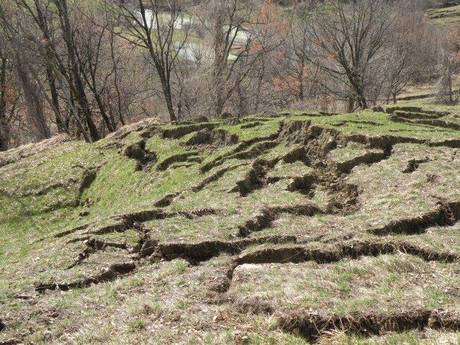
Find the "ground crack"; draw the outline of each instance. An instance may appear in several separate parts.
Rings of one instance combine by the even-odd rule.
[[[450,226],[455,224],[460,218],[460,202],[451,202],[447,203],[443,202],[439,202],[437,208],[422,215],[417,217],[393,221],[382,227],[369,230],[373,235],[383,236],[395,234],[417,234],[424,233],[428,228],[436,226]]]
[[[68,291],[72,289],[80,288],[84,288],[88,287],[92,285],[116,280],[118,278],[124,276],[133,272],[136,268],[135,262],[128,262],[126,263],[122,263],[112,264],[108,269],[104,270],[99,274],[69,283],[39,283],[35,285],[35,290],[39,293],[43,293],[49,290],[55,290]]]
[[[441,310],[434,310],[416,309],[408,311],[400,311],[392,313],[378,313],[372,312],[366,313],[356,312],[345,316],[337,315],[331,315],[301,311],[292,312],[279,317],[278,324],[284,331],[301,335],[312,342],[318,341],[320,337],[328,334],[332,331],[342,331],[348,334],[356,334],[364,336],[382,335],[388,332],[402,332],[412,330],[423,330],[427,328],[455,331],[460,330],[460,316],[454,313]]]
[[[322,214],[325,212],[317,206],[313,204],[307,204],[303,205],[269,207],[265,208],[257,215],[252,219],[248,220],[244,225],[240,226],[237,235],[240,237],[248,237],[251,233],[260,231],[271,226],[274,221],[279,218],[281,214],[285,213],[297,215],[309,216],[310,217],[316,214]]]

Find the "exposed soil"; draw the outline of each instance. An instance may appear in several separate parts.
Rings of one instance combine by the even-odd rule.
[[[176,197],[177,197],[182,193],[171,193],[173,194],[168,194],[154,203],[154,206],[162,208],[170,206]]]
[[[299,161],[304,163],[304,164],[308,166],[312,163],[310,159],[307,154],[306,148],[302,146],[295,149],[291,151],[282,157],[283,162],[291,164]]]
[[[78,201],[79,199],[81,204],[81,202],[82,196],[85,191],[90,188],[93,183],[96,179],[97,177],[98,169],[88,169],[83,172],[83,174],[78,191],[79,195],[78,196]]]
[[[238,236],[241,237],[248,237],[251,233],[260,231],[271,226],[274,220],[276,220],[281,214],[285,213],[297,215],[301,215],[310,217],[316,214],[321,214],[325,212],[315,205],[311,203],[310,204],[290,206],[280,207],[271,207],[265,208],[257,215],[252,219],[248,220],[245,224],[239,227]]]
[[[137,253],[137,258],[139,259],[147,257],[154,253],[158,245],[158,241],[151,238],[150,230],[146,228],[141,224],[136,225],[136,230],[138,234],[138,242],[136,246],[133,250],[134,253]]]
[[[182,258],[192,263],[210,260],[213,257],[226,253],[225,254],[235,255],[241,253],[246,248],[253,245],[269,243],[273,244],[294,243],[296,242],[296,236],[269,236],[235,241],[207,241],[195,243],[160,243],[155,254],[155,257],[171,260],[178,258]]]
[[[427,119],[437,119],[446,116],[450,114],[449,112],[435,111],[423,110],[422,108],[414,107],[395,107],[391,108],[387,108],[387,113],[395,115],[399,117],[410,119],[424,118]]]
[[[363,336],[381,335],[390,332],[402,332],[412,330],[423,330],[426,328],[456,331],[460,330],[460,316],[456,314],[451,313],[440,310],[421,310],[402,311],[389,314],[372,312],[366,313],[353,313],[345,316],[314,313],[303,311],[294,312],[284,315],[279,318],[279,324],[282,329],[288,332],[302,335],[310,341],[315,342],[322,336],[334,331],[343,331],[350,334],[357,334]]]
[[[370,151],[372,152],[368,152],[361,156],[359,156],[345,162],[337,163],[337,168],[342,172],[347,174],[351,172],[353,168],[359,165],[365,164],[370,165],[381,161],[388,158],[391,152],[387,152],[383,151],[379,152],[374,152]]]
[[[269,181],[267,177],[267,173],[269,169],[273,168],[275,162],[270,162],[260,159],[256,159],[252,165],[252,167],[243,180],[236,182],[237,186],[230,192],[239,192],[242,197],[246,196],[255,190],[260,189],[267,185]]]
[[[314,187],[315,185],[318,181],[315,175],[310,174],[306,174],[306,175],[298,177],[294,177],[292,182],[289,185],[287,189],[292,192],[299,192],[308,196],[311,198],[314,194]]]
[[[8,197],[21,197],[38,196],[42,196],[47,194],[58,189],[71,190],[73,188],[77,189],[78,195],[77,199],[80,200],[82,195],[84,191],[90,188],[97,176],[98,167],[94,168],[89,168],[81,167],[83,170],[81,178],[72,177],[62,182],[54,182],[44,186],[34,189],[27,190],[22,192],[18,191],[6,190],[0,190],[0,193]]]
[[[393,107],[387,107],[385,111],[389,114],[401,113],[404,114],[416,114],[412,116],[418,117],[416,116],[424,116],[431,115],[435,118],[445,116],[450,114],[449,112],[424,110],[424,109],[420,107],[402,106],[395,106]],[[423,115],[418,115],[418,114],[422,114]]]
[[[398,252],[402,252],[416,256],[428,261],[456,262],[460,260],[459,256],[451,253],[439,252],[433,251],[410,243],[391,241],[387,242],[371,241],[354,241],[348,243],[340,244],[331,249],[313,249],[303,246],[295,246],[275,248],[270,248],[252,252],[239,257],[234,261],[237,265],[248,264],[281,263],[297,263],[310,261],[314,261],[320,264],[335,262],[348,258],[357,259],[362,256],[376,256],[386,254],[394,254]]]
[[[278,145],[278,142],[274,141],[263,141],[256,144],[251,148],[245,151],[238,152],[220,159],[218,159],[207,164],[201,168],[201,171],[204,172],[208,171],[213,168],[219,166],[225,162],[225,160],[235,159],[242,160],[247,160],[256,158]]]
[[[241,129],[245,129],[254,128],[262,125],[263,123],[259,121],[254,121],[256,122],[250,122],[246,124],[241,125],[240,127]]]
[[[157,156],[155,152],[152,152],[146,149],[146,142],[147,141],[143,140],[139,142],[131,145],[125,148],[124,155],[131,159],[133,159],[137,162],[136,169],[137,171],[142,170],[147,170],[151,166],[157,162]]]
[[[394,145],[401,143],[416,143],[431,146],[460,148],[460,139],[431,142],[418,139],[394,136],[345,135],[335,129],[322,128],[307,121],[289,121],[282,123],[276,134],[240,142],[238,137],[218,127],[217,123],[183,123],[176,127],[165,129],[145,127],[139,129],[142,140],[127,147],[120,146],[125,156],[136,161],[137,170],[147,170],[158,162],[156,153],[146,150],[146,140],[156,133],[167,139],[178,139],[191,134],[183,145],[194,150],[169,157],[157,164],[156,171],[201,164],[204,150],[233,145],[228,152],[202,165],[200,169],[203,174],[215,168],[209,176],[204,176],[191,190],[198,193],[230,172],[245,166],[247,174],[234,179],[236,185],[231,191],[243,197],[283,179],[287,180],[287,190],[306,201],[278,206],[253,207],[254,214],[231,235],[194,242],[181,237],[173,242],[159,242],[156,231],[162,231],[162,220],[178,217],[193,219],[209,216],[228,216],[224,210],[209,208],[188,209],[179,211],[167,207],[188,201],[189,190],[172,192],[154,201],[148,201],[155,207],[134,212],[122,213],[54,234],[55,239],[71,235],[66,244],[81,242],[84,246],[76,259],[67,269],[73,269],[101,251],[114,252],[121,257],[120,262],[67,282],[55,278],[50,282],[39,282],[34,289],[41,294],[49,290],[69,291],[125,277],[148,265],[162,270],[160,262],[183,259],[192,266],[184,273],[170,275],[172,279],[182,280],[181,274],[204,275],[209,287],[220,294],[209,292],[209,296],[219,296],[234,312],[277,315],[281,330],[301,335],[314,342],[334,331],[367,336],[411,330],[423,330],[427,328],[460,331],[460,315],[438,310],[414,310],[389,313],[357,313],[346,315],[325,314],[303,311],[284,313],[257,295],[241,298],[233,290],[228,294],[236,268],[242,265],[275,264],[315,262],[319,265],[382,255],[409,254],[423,260],[458,265],[460,256],[456,253],[394,239],[391,234],[417,235],[432,227],[454,225],[460,218],[460,201],[440,202],[434,209],[419,216],[391,221],[386,225],[368,230],[364,241],[347,222],[355,219],[347,216],[359,210],[366,201],[360,189],[365,187],[347,183],[347,177],[356,166],[378,164],[393,164],[385,161],[392,156]],[[310,237],[283,236],[255,236],[271,226],[285,214],[308,217],[328,215],[326,222],[322,217],[312,219],[322,228]],[[394,110],[390,113],[400,121],[438,123],[446,113],[428,112],[415,108]],[[330,152],[351,142],[364,144],[365,154],[339,163],[331,159]],[[72,184],[81,196],[92,184],[97,177],[98,169],[86,169],[81,179],[75,179]],[[294,176],[270,177],[279,163],[281,169],[294,168],[288,165],[301,161],[307,168]],[[132,234],[134,229],[136,236],[134,245],[96,237],[118,232]],[[326,234],[323,230],[334,215],[340,216],[346,227]],[[421,164],[430,162],[429,158],[409,160],[403,172],[407,174],[415,172]],[[57,188],[66,188],[65,183],[55,182],[35,191],[33,195],[44,195]],[[290,152],[285,151],[275,159],[260,157],[266,153],[274,153],[285,149],[284,144],[293,146]],[[242,119],[242,130],[262,125],[264,120],[246,122]],[[174,282],[174,287],[192,295],[193,291]],[[245,206],[251,200],[236,197],[236,201]],[[321,207],[308,200],[316,196],[321,201]],[[7,326],[0,319],[0,333]],[[380,125],[371,121],[358,124]],[[151,230],[144,223],[152,221]],[[116,238],[122,237],[129,234],[116,234]],[[440,178],[431,174],[430,180]],[[169,278],[160,284],[169,284]],[[148,288],[146,284],[140,291]]]
[[[42,196],[47,194],[57,189],[66,189],[73,185],[79,184],[79,180],[75,178],[71,178],[64,182],[60,182],[52,183],[48,185],[35,189],[28,190],[23,192],[8,190],[0,190],[0,193],[8,197],[19,197],[38,196]]]
[[[430,146],[435,147],[445,147],[456,148],[460,148],[460,139],[450,139],[452,140],[446,140],[437,142],[433,142],[427,144]]]
[[[426,213],[418,217],[393,221],[386,225],[380,228],[371,229],[370,232],[376,235],[381,236],[396,234],[419,234],[425,232],[428,228],[436,226],[447,226],[455,224],[460,218],[460,202],[451,202],[449,203],[439,203],[437,209]]]
[[[390,115],[390,119],[395,122],[403,122],[410,123],[427,125],[431,126],[451,129],[456,130],[460,130],[460,124],[455,123],[447,121],[434,119],[419,119],[421,118],[409,119],[393,115]]]
[[[201,172],[204,173],[209,171],[215,167],[223,164],[225,160],[232,159],[250,159],[251,156],[255,158],[260,154],[273,147],[276,146],[276,142],[273,141],[278,138],[278,134],[274,134],[269,136],[263,137],[259,137],[249,140],[241,142],[235,149],[226,154],[222,155],[207,163],[200,168]],[[256,147],[249,151],[244,151],[254,145],[262,142],[262,145]],[[270,145],[274,145],[270,147]],[[272,144],[265,144],[270,143]]]
[[[200,217],[219,214],[219,210],[209,208],[192,210],[188,211],[166,212],[157,208],[117,215],[108,218],[107,221],[111,221],[111,224],[99,226],[97,222],[93,222],[81,225],[71,229],[65,230],[52,236],[55,238],[61,238],[81,231],[86,230],[85,235],[103,235],[116,232],[123,232],[136,227],[140,224],[149,221],[171,218],[180,216],[192,219]]]

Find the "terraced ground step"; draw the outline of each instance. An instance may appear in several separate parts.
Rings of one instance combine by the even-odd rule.
[[[435,210],[424,213],[417,217],[392,221],[388,224],[382,227],[371,229],[369,230],[373,235],[384,236],[398,234],[420,234],[425,232],[429,228],[435,226],[449,226],[454,224],[460,220],[460,202],[456,201],[457,202],[440,202]]]
[[[235,259],[233,263],[237,266],[245,264],[287,263],[298,263],[310,261],[314,261],[321,264],[337,262],[346,258],[357,259],[363,256],[377,256],[387,254],[394,254],[399,252],[417,256],[427,261],[456,262],[460,261],[460,256],[456,254],[448,252],[440,252],[408,242],[388,241],[370,241],[356,241],[337,245],[333,248],[329,249],[312,249],[306,246],[291,246],[275,248],[269,248],[245,254]]]
[[[440,252],[428,247],[424,247],[408,242],[401,241],[361,240],[354,240],[349,242],[339,243],[334,246],[320,249],[298,244],[259,249],[243,254],[231,260],[226,268],[220,273],[220,277],[215,283],[210,285],[210,290],[221,293],[225,293],[229,290],[232,283],[234,273],[237,267],[247,264],[282,264],[293,263],[295,264],[313,261],[319,264],[327,264],[337,262],[346,259],[351,259],[355,260],[364,257],[375,257],[383,255],[403,253],[415,256],[427,261],[437,261],[447,263],[456,263],[460,262],[460,256],[454,253],[448,252]]]
[[[303,311],[291,312],[278,318],[278,324],[284,331],[301,335],[312,342],[318,341],[320,337],[329,334],[334,331],[340,331],[350,334],[354,334],[365,336],[382,335],[389,332],[403,332],[413,330],[423,330],[428,328],[445,331],[451,331],[455,332],[460,330],[460,316],[456,313],[440,310],[414,309],[388,313],[360,313],[358,312],[343,316],[339,315],[322,313],[322,314]]]
[[[140,225],[141,223],[153,220],[158,220],[176,217],[184,217],[190,219],[212,215],[216,215],[222,212],[222,210],[207,208],[196,209],[172,212],[165,211],[160,208],[156,208],[152,209],[149,209],[120,214],[106,218],[104,221],[111,223],[107,225],[99,225],[101,222],[90,222],[55,234],[51,237],[57,238],[61,238],[87,229],[85,235],[102,235],[115,232],[123,232],[129,229]],[[43,241],[44,239],[39,240]]]
[[[35,291],[39,293],[43,293],[49,290],[54,291],[52,290],[68,291],[73,289],[90,287],[89,286],[106,282],[113,281],[120,277],[127,275],[133,272],[136,268],[136,264],[133,262],[128,262],[126,263],[122,263],[112,264],[108,269],[104,270],[99,274],[92,276],[88,277],[68,283],[37,283],[35,286]]]
[[[222,254],[226,254],[235,255],[240,253],[247,247],[260,244],[276,244],[295,243],[298,239],[294,236],[267,236],[265,237],[260,237],[234,241],[207,241],[195,243],[161,243],[159,244],[155,255],[167,260],[172,260],[178,258],[182,258],[195,263],[201,261],[205,261]]]

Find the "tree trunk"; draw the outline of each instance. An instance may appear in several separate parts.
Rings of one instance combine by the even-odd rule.
[[[48,44],[45,49],[46,67],[46,73],[48,84],[50,89],[51,97],[51,105],[55,114],[55,118],[57,127],[59,133],[68,133],[68,126],[65,122],[62,116],[59,99],[59,96],[56,85],[56,76],[53,67],[52,63],[53,59],[53,54]],[[46,15],[42,11],[40,4],[36,0],[35,5],[37,15],[36,20],[39,27],[43,34],[44,38],[47,42],[51,42],[49,28],[47,22]]]
[[[216,11],[216,18],[214,24],[214,29],[213,48],[214,52],[213,73],[213,85],[215,97],[215,101],[214,110],[216,116],[222,115],[226,100],[224,97],[225,90],[224,75],[224,70],[226,67],[227,62],[225,56],[225,35],[223,31],[224,23],[224,14],[222,8],[218,8]]]
[[[162,87],[163,95],[164,95],[167,108],[171,123],[177,121],[177,118],[174,109],[172,98],[171,86],[164,73],[159,73],[160,80]],[[159,70],[157,71],[161,72],[163,71]]]
[[[92,114],[86,94],[83,81],[77,63],[72,29],[70,25],[69,17],[66,0],[53,0],[59,12],[59,18],[67,50],[72,75],[73,85],[72,90],[74,94],[75,101],[77,102],[79,108],[78,111],[85,120],[90,136],[92,142],[101,139],[96,126],[92,118]]]
[[[451,65],[448,63],[449,64],[447,68],[447,90],[449,99],[449,103],[453,103],[454,99],[453,98],[453,91],[452,74],[453,74],[452,71]]]
[[[8,150],[9,144],[9,133],[8,126],[2,118],[0,118],[0,151],[4,151]]]
[[[238,118],[240,118],[245,115],[246,115],[247,111],[246,103],[246,99],[244,95],[244,91],[241,86],[241,82],[240,81],[237,85],[238,104]]]
[[[350,97],[348,99],[347,110],[348,114],[349,113],[353,112],[355,104],[354,98]]]
[[[63,119],[61,112],[58,93],[56,86],[55,78],[51,67],[48,62],[46,69],[47,78],[50,89],[52,104],[53,109],[55,114],[55,118],[57,127],[59,133],[67,133],[68,129]]]
[[[303,102],[305,97],[304,84],[304,75],[305,63],[302,61],[300,64],[298,74],[297,76],[299,85],[298,93],[298,97],[299,101]]]
[[[15,66],[19,81],[24,92],[28,114],[35,130],[35,136],[37,140],[47,139],[51,137],[50,129],[48,127],[44,113],[42,98],[37,93],[38,88],[37,87],[32,80],[29,72],[27,69],[27,64],[23,60],[19,53],[17,53]]]
[[[367,101],[364,95],[364,90],[360,89],[358,89],[357,92],[357,102],[360,108],[363,109],[367,109],[368,107]]]
[[[9,129],[6,117],[6,78],[8,59],[3,57],[0,60],[0,103],[0,151],[4,151],[8,149],[9,139]]]
[[[258,79],[257,82],[257,89],[256,100],[254,110],[254,111],[256,114],[259,110],[261,99],[261,92],[265,75],[266,64],[265,57],[263,57],[262,65],[262,69],[259,73]]]
[[[116,130],[116,126],[111,120],[107,114],[106,111],[103,100],[101,98],[100,94],[95,89],[94,96],[97,104],[101,115],[106,126],[109,132],[113,132]]]

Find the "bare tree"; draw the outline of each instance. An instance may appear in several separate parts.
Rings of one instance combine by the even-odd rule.
[[[339,86],[335,88],[325,85],[331,92],[344,99],[349,98],[352,102],[356,102],[359,107],[363,109],[368,108],[368,102],[366,92],[369,85],[371,67],[377,60],[385,45],[393,21],[393,17],[391,9],[384,0],[357,0],[350,2],[335,0],[326,9],[319,7],[313,17],[314,21],[309,34],[309,41],[315,52],[310,61],[320,67],[322,71],[328,74]]]
[[[165,2],[157,0],[139,0],[135,2],[135,6],[122,2],[115,6],[118,11],[112,11],[116,17],[122,19],[123,27],[128,31],[118,31],[117,34],[136,46],[146,49],[158,75],[160,81],[162,92],[171,121],[176,121],[177,119],[174,108],[172,81],[174,66],[178,59],[180,50],[182,49],[188,37],[188,30],[182,30],[181,34],[183,38],[177,38],[177,32],[176,28],[182,14],[180,0],[174,0]]]
[[[296,100],[302,102],[308,97],[313,96],[313,89],[316,85],[317,78],[319,73],[319,67],[311,64],[310,59],[313,54],[309,38],[309,32],[311,24],[311,9],[303,5],[296,8],[294,15],[290,24],[289,31],[283,46],[282,46],[274,67],[275,68],[278,85],[293,94]]]
[[[241,63],[249,63],[249,50],[251,46],[251,37],[245,29],[245,26],[249,28],[254,11],[254,7],[250,6],[242,1],[236,0],[227,1],[223,0],[214,0],[206,4],[206,11],[203,12],[204,16],[201,21],[211,35],[211,45],[213,53],[213,58],[211,76],[211,87],[214,103],[213,110],[216,116],[222,114],[227,101],[247,74],[240,71],[232,83],[232,79],[239,63],[241,68]]]

